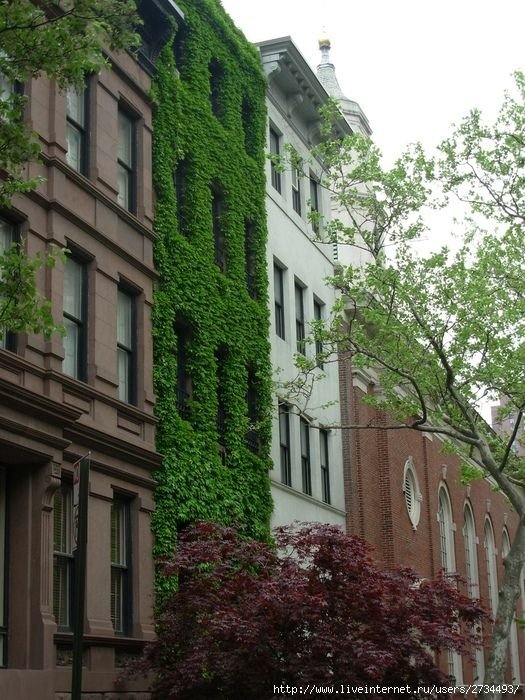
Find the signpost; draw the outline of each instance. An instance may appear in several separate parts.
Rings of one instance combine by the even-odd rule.
[[[72,525],[73,549],[75,556],[73,610],[73,647],[71,700],[81,700],[82,684],[83,638],[85,601],[87,544],[89,479],[90,453],[74,463],[73,482],[73,521]]]

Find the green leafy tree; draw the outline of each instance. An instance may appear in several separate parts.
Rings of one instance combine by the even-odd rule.
[[[378,148],[358,134],[320,144],[317,155],[325,165],[323,184],[331,191],[337,215],[323,226],[325,239],[352,244],[357,263],[342,267],[332,281],[342,293],[330,329],[315,325],[313,335],[324,343],[324,363],[335,349],[348,351],[353,365],[378,377],[378,392],[364,399],[391,418],[390,424],[343,426],[352,429],[395,429],[400,427],[442,435],[452,449],[494,481],[519,516],[520,523],[505,561],[505,574],[499,597],[485,679],[489,686],[503,684],[509,636],[525,561],[525,460],[512,450],[521,433],[525,403],[525,277],[523,273],[523,253],[525,249],[525,77],[517,73],[515,93],[507,95],[494,124],[486,125],[478,111],[471,112],[439,149],[435,159],[426,159],[420,147],[414,147],[389,170],[382,169]],[[459,235],[438,250],[426,253],[421,241],[425,205],[440,205],[458,197],[468,210]],[[500,438],[479,415],[480,401],[503,399],[502,413],[516,414],[515,428],[511,434]],[[299,380],[285,389],[294,399],[303,411],[313,382],[319,377],[319,359],[301,359]],[[441,216],[431,236],[450,241],[449,228],[440,229]]]
[[[27,162],[38,158],[40,147],[37,135],[33,133],[23,119],[26,99],[20,87],[29,80],[43,75],[55,81],[59,87],[81,86],[86,74],[97,71],[107,63],[107,51],[127,49],[138,42],[134,29],[138,21],[134,0],[42,0],[36,3],[26,0],[0,1],[0,207],[9,209],[14,195],[30,191],[38,185],[38,178],[27,179]],[[4,335],[7,330],[17,331],[50,332],[55,329],[48,304],[37,295],[35,273],[40,266],[54,264],[56,257],[54,249],[44,258],[25,259],[23,253],[23,246],[19,245],[10,248],[0,256],[0,326]]]

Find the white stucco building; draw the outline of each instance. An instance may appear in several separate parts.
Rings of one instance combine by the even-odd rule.
[[[317,209],[325,218],[330,216],[330,197],[319,185],[321,167],[311,156],[311,147],[320,137],[319,108],[329,100],[328,94],[289,37],[259,43],[264,70],[268,78],[268,151],[276,156],[284,156],[286,163],[282,170],[269,159],[267,166],[267,207],[269,239],[267,249],[270,289],[272,362],[280,382],[298,374],[294,359],[298,352],[312,358],[321,349],[319,343],[304,343],[303,339],[311,334],[311,321],[328,318],[334,303],[336,292],[325,280],[334,273],[333,244],[318,242],[314,225],[308,219],[308,210]],[[276,395],[272,448],[274,467],[271,474],[274,505],[273,525],[296,521],[321,521],[345,526],[345,503],[341,431],[330,429],[329,425],[340,425],[338,363],[331,362],[314,371],[327,376],[315,385],[301,417],[294,406],[294,401],[280,402]],[[291,148],[302,166],[295,168],[288,157]],[[350,125],[343,124],[343,131],[350,130]]]

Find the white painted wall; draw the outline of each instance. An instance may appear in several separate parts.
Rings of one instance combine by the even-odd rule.
[[[269,235],[267,257],[270,282],[269,294],[271,318],[272,367],[281,369],[280,378],[287,379],[296,375],[294,356],[297,352],[295,322],[295,279],[304,287],[304,310],[308,335],[308,321],[314,318],[314,298],[324,304],[324,315],[328,318],[336,296],[335,291],[325,281],[333,272],[332,245],[315,243],[311,225],[306,220],[307,202],[310,196],[309,178],[302,178],[302,216],[296,213],[292,206],[291,171],[284,171],[281,176],[281,195],[272,187],[269,161],[267,167],[267,210]],[[340,430],[331,430],[329,437],[330,462],[331,506],[322,502],[319,433],[317,429],[310,429],[310,446],[312,481],[312,496],[303,495],[302,488],[299,416],[290,415],[290,430],[292,473],[292,487],[284,486],[281,482],[278,409],[276,397],[273,427],[272,456],[274,467],[271,473],[273,498],[275,505],[272,524],[277,525],[296,521],[321,521],[345,526],[342,448]],[[326,363],[324,370],[327,376],[316,385],[306,413],[317,423],[339,425],[340,417],[338,368],[336,363]],[[284,106],[268,100],[269,121],[281,136],[281,146],[290,142],[306,163],[310,157],[304,133],[301,139],[301,122],[286,114]],[[275,330],[273,266],[275,261],[284,269],[285,340],[278,337]],[[327,216],[330,212],[330,202],[326,193],[320,192],[320,209]],[[308,347],[306,351],[310,356],[316,353],[314,347]],[[320,408],[329,402],[336,402],[329,407]],[[315,172],[316,164],[309,164],[310,169]]]

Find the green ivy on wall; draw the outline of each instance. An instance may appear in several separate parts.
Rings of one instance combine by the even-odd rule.
[[[157,447],[165,458],[157,474],[156,509],[153,520],[156,556],[172,552],[179,528],[196,519],[207,519],[224,524],[235,522],[245,525],[249,536],[268,538],[272,505],[270,493],[271,381],[267,293],[265,187],[265,82],[256,48],[246,42],[216,0],[177,0],[185,15],[185,23],[175,31],[173,46],[166,46],[158,59],[153,91],[157,106],[154,118],[153,173],[157,200],[155,226],[158,237],[155,253],[159,279],[154,302],[154,377],[159,421]],[[189,330],[184,362],[191,381],[191,394],[182,418],[177,404],[178,320]],[[259,452],[251,452],[245,443],[249,424],[247,401],[250,375],[256,387]],[[216,262],[212,214],[212,187],[221,188],[221,207],[218,219],[224,242],[225,272]],[[255,293],[250,294],[247,287],[245,232],[248,221],[253,234],[252,253]],[[222,453],[218,445],[217,419],[219,395],[224,408],[225,428]]]

